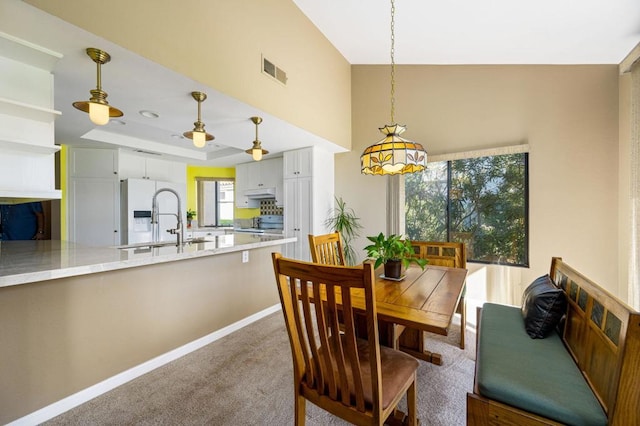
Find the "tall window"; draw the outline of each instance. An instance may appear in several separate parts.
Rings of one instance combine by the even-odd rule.
[[[405,220],[407,237],[412,240],[465,242],[468,261],[525,266],[529,264],[528,247],[528,153],[519,153],[430,163],[424,172],[405,175]]]
[[[196,218],[199,226],[232,226],[234,215],[234,179],[196,178],[197,188],[197,214]]]

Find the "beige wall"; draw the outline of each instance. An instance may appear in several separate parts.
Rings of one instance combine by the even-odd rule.
[[[241,264],[241,252],[232,253],[8,287],[0,288],[0,378],[0,424],[5,424],[172,350],[279,303],[279,299],[273,276],[271,252],[282,250],[280,246],[251,250],[249,264]]]
[[[631,167],[630,161],[631,157],[631,73],[619,75],[619,153],[618,157],[619,183],[618,242],[619,260],[618,264],[619,288],[619,293],[623,300],[628,300],[629,284],[629,273],[631,242],[631,216],[630,189]]]
[[[322,34],[290,0],[112,0],[107,3],[102,0],[27,0],[26,2],[173,70],[349,149],[351,138],[350,65]],[[287,73],[288,83],[284,86],[261,73],[261,58],[262,54]]]
[[[615,65],[596,66],[398,66],[396,70],[396,120],[409,127],[403,136],[423,144],[429,153],[437,154],[523,143],[530,144],[530,268],[522,271],[522,286],[549,270],[551,256],[562,256],[565,261],[625,300],[627,294],[620,294],[618,282],[618,71]],[[361,218],[365,228],[361,235],[372,235],[385,229],[385,209],[371,209],[372,201],[384,207],[385,177],[360,175],[359,156],[364,148],[382,137],[376,129],[389,122],[389,66],[352,66],[352,102],[353,152],[336,155],[336,196],[342,196]],[[366,240],[360,239],[355,249],[361,252]]]

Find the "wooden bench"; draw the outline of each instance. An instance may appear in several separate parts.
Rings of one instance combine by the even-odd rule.
[[[522,332],[527,339],[521,339],[522,344],[495,355],[515,358],[520,360],[523,375],[528,367],[527,356],[531,354],[531,347],[546,345],[554,346],[553,339],[558,338],[555,358],[564,358],[567,353],[571,369],[576,366],[575,373],[602,408],[595,407],[601,414],[596,421],[611,425],[640,425],[640,314],[566,264],[559,258],[553,258],[550,276],[556,285],[564,290],[568,300],[567,314],[558,334],[542,339],[530,339],[522,326]],[[550,417],[553,410],[552,405],[564,407],[563,399],[572,403],[579,397],[578,385],[563,392],[559,399],[549,401],[549,410],[540,409],[540,405],[544,407],[546,394],[557,391],[556,387],[566,385],[550,372],[557,364],[552,351],[545,352],[537,361],[542,368],[536,372],[536,379],[544,378],[546,390],[536,395],[528,395],[537,405],[535,413],[530,406],[517,406],[482,395],[482,381],[487,379],[479,354],[484,340],[496,342],[505,341],[504,336],[492,336],[492,331],[497,330],[486,323],[483,328],[481,308],[479,308],[477,342],[478,350],[473,393],[467,393],[467,425],[554,425],[566,423]],[[518,389],[510,389],[509,394],[527,395],[529,382],[520,380]],[[514,324],[521,318],[511,312]],[[486,304],[486,309],[500,308],[504,305],[490,306]]]

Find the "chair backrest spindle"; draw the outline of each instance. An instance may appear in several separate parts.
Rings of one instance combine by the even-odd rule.
[[[308,235],[312,261],[315,263],[330,265],[346,265],[346,261],[345,257],[344,248],[341,236],[339,232],[329,233],[331,234],[317,235]]]

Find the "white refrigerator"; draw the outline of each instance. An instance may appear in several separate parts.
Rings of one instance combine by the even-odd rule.
[[[171,189],[179,193],[183,225],[186,228],[186,184],[144,179],[135,179],[131,178],[121,181],[121,244],[145,243],[154,241],[154,227],[151,222],[152,204],[153,197],[157,190],[164,188]],[[178,205],[176,196],[172,192],[165,191],[158,194],[157,200],[159,216],[158,233],[159,241],[176,241],[177,236],[166,231],[177,227],[177,219]]]

